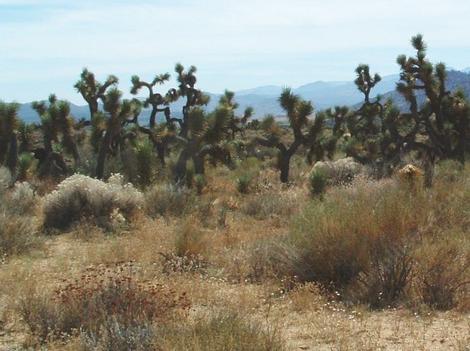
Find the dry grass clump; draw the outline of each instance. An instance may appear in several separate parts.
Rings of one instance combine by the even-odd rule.
[[[27,182],[20,183],[16,183],[12,191],[5,197],[6,203],[2,206],[7,207],[7,211],[13,214],[20,215],[27,215],[31,216],[35,215],[36,209],[40,200],[37,196],[31,185]]]
[[[184,293],[180,294],[164,285],[147,282],[139,282],[134,275],[134,267],[132,263],[123,263],[114,265],[104,265],[88,268],[78,279],[67,281],[50,296],[42,294],[30,294],[21,298],[18,308],[22,318],[34,336],[41,342],[61,338],[67,338],[80,333],[90,344],[103,338],[109,338],[120,330],[132,334],[131,331],[140,332],[149,324],[158,322],[163,323],[170,321],[177,312],[188,310],[190,303]]]
[[[416,286],[417,294],[422,301],[433,308],[441,310],[445,310],[460,306],[463,310],[470,310],[470,249],[468,243],[468,239],[465,239],[466,234],[457,235],[457,234],[446,233],[449,237],[442,236],[431,240],[427,240],[422,246],[418,248],[415,255],[417,261]]]
[[[37,227],[34,219],[30,217],[19,216],[0,212],[0,260],[7,256],[22,254],[27,252],[33,248],[38,247],[41,241],[38,235]]]
[[[85,219],[93,221],[95,224],[111,230],[113,221],[124,222],[131,220],[133,216],[143,207],[144,202],[143,195],[130,184],[123,184],[123,178],[119,175],[114,175],[109,179],[107,183],[79,174],[75,174],[59,184],[56,190],[44,197],[43,213],[44,215],[44,227],[47,229],[66,229],[73,223]]]
[[[194,197],[191,191],[186,188],[168,184],[158,184],[148,189],[145,195],[145,205],[146,211],[151,217],[164,216],[174,216],[178,217],[182,215],[190,208],[194,201]]]
[[[185,221],[176,229],[174,242],[173,251],[168,253],[160,253],[164,259],[163,266],[163,271],[166,273],[177,272],[196,272],[206,269],[208,261],[207,258],[208,243],[204,233],[200,227],[200,225],[192,219],[190,219]]]
[[[267,330],[258,323],[251,322],[247,316],[243,316],[231,311],[220,311],[212,313],[205,317],[198,319],[194,324],[187,324],[171,329],[165,330],[162,336],[162,345],[164,350],[183,350],[206,351],[221,351],[225,350],[240,351],[280,351],[286,349],[282,340],[279,334],[276,330]]]
[[[28,183],[17,183],[12,190],[7,189],[9,181],[9,173],[3,170],[0,175],[0,259],[6,256],[22,254],[39,245],[41,241],[38,235],[37,225],[37,221],[34,217],[38,199],[31,187]]]
[[[273,217],[289,218],[298,208],[299,202],[298,194],[294,192],[290,192],[289,190],[271,191],[253,195],[247,198],[241,207],[242,213],[260,220],[264,220]]]

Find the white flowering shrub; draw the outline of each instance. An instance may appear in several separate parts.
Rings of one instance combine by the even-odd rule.
[[[364,166],[356,162],[352,157],[348,157],[334,161],[325,161],[317,162],[313,167],[310,173],[310,176],[315,173],[319,172],[323,174],[327,177],[329,184],[334,185],[345,184],[349,183],[356,177],[361,174],[364,174],[365,172]]]
[[[44,227],[49,228],[65,229],[73,223],[82,219],[93,220],[97,225],[104,226],[108,226],[118,218],[121,221],[129,221],[133,215],[143,207],[144,203],[144,198],[142,193],[134,188],[132,184],[124,184],[122,176],[118,175],[112,175],[107,183],[84,175],[75,174],[59,184],[56,190],[45,196],[43,205],[44,221]]]

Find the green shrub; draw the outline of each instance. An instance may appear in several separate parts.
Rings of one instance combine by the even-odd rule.
[[[309,178],[310,184],[310,191],[312,196],[314,197],[318,197],[323,195],[326,189],[327,185],[327,178],[326,174],[322,171],[320,170],[316,170],[311,173]]]
[[[244,194],[248,194],[250,191],[251,184],[253,179],[252,175],[248,173],[247,173],[240,175],[236,180],[236,186],[239,193]]]
[[[154,152],[152,143],[147,139],[143,140],[145,141],[140,141],[136,146],[137,173],[138,183],[142,186],[146,186],[152,183],[153,175],[153,166]]]
[[[201,174],[199,174],[194,176],[194,186],[195,184],[197,194],[200,195],[202,194],[204,188],[206,187],[207,183],[205,176]]]
[[[26,153],[21,153],[18,158],[17,171],[17,180],[20,181],[24,181],[29,179],[31,175],[32,169],[32,167],[34,163],[34,158],[31,153],[25,152]]]

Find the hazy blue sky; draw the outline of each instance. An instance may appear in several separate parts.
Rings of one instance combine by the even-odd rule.
[[[442,61],[458,69],[470,66],[470,0],[237,0],[233,1],[201,0],[159,0],[155,1],[109,0],[0,0],[0,100],[23,102],[46,98],[51,91],[76,103],[83,103],[72,87],[84,65],[96,73],[100,79],[111,73],[121,78],[120,88],[128,92],[130,75],[137,74],[144,79],[150,79],[157,73],[172,72],[175,62],[198,66],[200,86],[206,91],[221,92],[225,88],[236,90],[270,84],[296,86],[318,80],[352,80],[354,67],[359,63],[369,63],[373,70],[385,74],[397,73],[396,56],[401,53],[410,53],[409,38],[419,32],[424,33],[433,61]]]

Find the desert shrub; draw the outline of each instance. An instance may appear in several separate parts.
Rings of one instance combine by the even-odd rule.
[[[403,290],[403,286],[409,283],[408,265],[406,267],[405,282],[395,279],[400,267],[400,256],[392,244],[412,241],[421,225],[427,222],[422,207],[416,205],[420,203],[419,193],[412,197],[406,190],[401,189],[393,182],[366,182],[357,182],[349,188],[338,188],[329,193],[323,201],[313,201],[294,222],[294,226],[286,242],[285,264],[278,266],[288,270],[288,275],[297,276],[300,281],[316,282],[330,288],[343,290],[365,274],[369,276],[367,284],[370,293],[374,295],[372,287],[377,286],[380,294],[390,284],[397,284],[397,295]],[[375,273],[370,267],[375,267]]]
[[[0,212],[0,257],[21,254],[26,252],[40,244],[40,240],[33,217],[13,215],[4,212]]]
[[[162,330],[159,338],[163,349],[176,350],[213,351],[231,350],[236,351],[276,351],[285,350],[284,344],[276,330],[266,330],[258,323],[251,322],[247,317],[230,311],[220,311],[214,313],[210,316],[198,319],[194,324],[186,324],[170,329]]]
[[[136,330],[153,322],[163,323],[171,320],[177,311],[185,311],[189,306],[189,302],[184,294],[180,294],[165,286],[136,280],[133,273],[134,268],[132,263],[123,263],[112,266],[103,265],[89,268],[77,279],[69,281],[55,291],[51,297],[43,294],[29,294],[21,298],[18,307],[21,316],[33,335],[43,342],[49,339],[74,335],[79,331],[90,340],[98,340],[104,337],[110,337],[110,333],[118,331],[111,329],[117,325],[123,330]]]
[[[158,184],[147,190],[145,194],[145,202],[146,212],[153,217],[160,216],[180,216],[184,214],[186,210],[192,206],[194,199],[191,192],[183,187],[174,186],[169,184]]]
[[[246,199],[241,209],[244,214],[251,216],[257,219],[261,220],[275,216],[288,217],[293,214],[298,204],[298,199],[296,199],[295,194],[292,194],[287,191],[277,193],[273,192],[268,192],[255,195]]]
[[[376,250],[372,249],[370,262],[368,268],[360,272],[355,282],[349,286],[345,293],[347,299],[351,301],[369,304],[373,308],[378,308],[389,307],[393,305],[403,297],[406,289],[410,283],[414,260],[408,247],[402,243],[389,243],[379,242],[380,247]]]
[[[108,229],[111,228],[112,216],[121,215],[126,220],[131,220],[133,215],[135,215],[144,205],[143,195],[130,184],[123,184],[122,177],[118,175],[111,176],[107,183],[83,175],[75,174],[59,184],[56,190],[45,196],[43,205],[44,223],[45,228],[50,229],[66,229],[73,223],[83,219],[92,220],[96,224]]]
[[[322,196],[326,189],[327,183],[327,177],[325,173],[321,170],[316,170],[312,172],[311,173],[309,177],[310,185],[310,191],[312,196],[315,197]]]
[[[446,310],[455,307],[461,302],[465,305],[469,303],[470,295],[469,287],[470,285],[470,252],[468,245],[465,241],[465,235],[458,235],[449,233],[449,237],[442,237],[435,240],[428,240],[418,249],[416,254],[417,264],[416,283],[418,295],[422,302],[433,308],[441,310]]]

